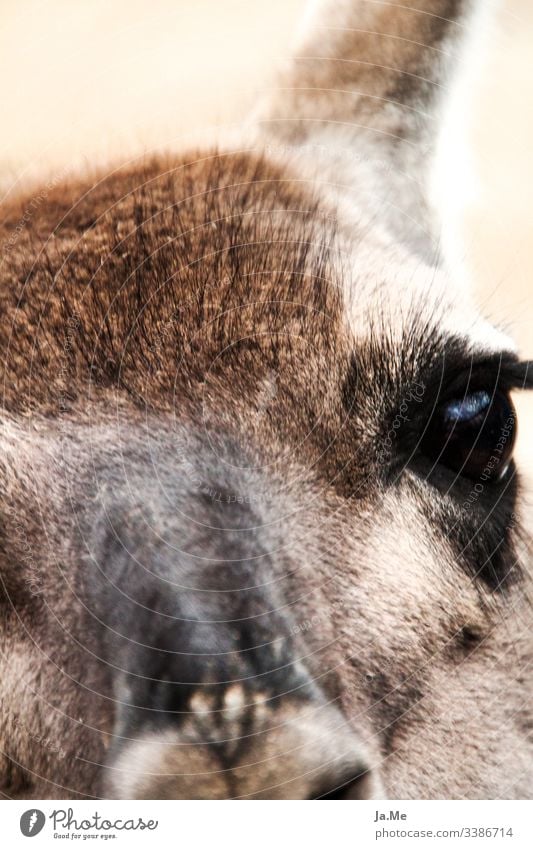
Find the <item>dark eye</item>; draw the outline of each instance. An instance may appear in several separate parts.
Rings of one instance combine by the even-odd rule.
[[[482,389],[457,399],[453,399],[438,407],[432,417],[421,446],[424,454],[434,461],[466,477],[495,481],[503,478],[511,462],[516,435],[516,412],[509,395],[497,390],[493,395]]]

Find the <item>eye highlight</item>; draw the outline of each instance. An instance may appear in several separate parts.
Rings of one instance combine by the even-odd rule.
[[[421,446],[424,454],[433,461],[465,477],[495,482],[504,479],[511,463],[516,436],[516,412],[509,394],[499,389],[491,395],[485,389],[469,393],[462,398],[453,398],[438,406],[431,418]]]

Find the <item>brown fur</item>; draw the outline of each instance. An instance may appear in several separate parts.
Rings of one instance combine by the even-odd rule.
[[[432,466],[419,449],[417,385],[428,405],[449,371],[467,371],[503,346],[476,337],[474,313],[452,290],[444,272],[423,263],[433,247],[418,251],[397,235],[406,227],[370,225],[365,191],[344,216],[344,201],[313,179],[298,152],[280,152],[283,136],[313,141],[298,115],[316,105],[317,124],[347,115],[345,95],[311,97],[307,89],[358,87],[354,118],[378,131],[393,126],[397,140],[409,140],[417,124],[403,110],[432,98],[432,86],[411,75],[442,71],[432,60],[450,35],[444,16],[458,12],[458,3],[432,3],[427,15],[380,3],[352,4],[358,31],[329,35],[336,60],[357,56],[358,66],[296,59],[298,91],[280,101],[275,130],[251,151],[200,151],[125,168],[55,188],[36,204],[28,195],[2,208],[1,344],[3,372],[1,603],[0,736],[3,742],[0,788],[5,797],[306,797],[328,794],[348,782],[345,797],[519,797],[531,794],[530,561],[515,475],[465,508],[473,482]],[[403,404],[410,411],[396,462],[382,459],[387,434]],[[374,96],[402,106],[376,110]],[[372,156],[356,174],[376,174]],[[377,58],[403,75],[371,67]],[[396,143],[375,156],[395,158]]]

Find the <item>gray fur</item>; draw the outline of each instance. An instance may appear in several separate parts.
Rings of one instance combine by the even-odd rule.
[[[3,206],[0,344],[3,352],[0,662],[0,790],[6,798],[120,797],[159,798],[370,798],[521,798],[532,793],[531,706],[531,560],[519,479],[513,467],[497,486],[461,477],[428,458],[422,449],[424,424],[443,387],[456,373],[527,376],[506,338],[488,326],[433,260],[439,251],[430,207],[420,181],[434,146],[433,124],[448,63],[462,25],[459,3],[433,2],[423,11],[378,2],[325,4],[329,30],[309,35],[288,76],[291,89],[269,103],[251,150],[194,151],[62,185],[50,191],[20,229],[27,196]],[[323,43],[340,62],[311,60]],[[323,146],[324,169],[311,151]],[[348,148],[357,167],[344,170]],[[387,25],[387,40],[371,33]],[[358,94],[332,94],[353,85]],[[397,208],[383,206],[388,191]]]

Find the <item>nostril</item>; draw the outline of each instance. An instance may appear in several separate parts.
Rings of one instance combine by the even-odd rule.
[[[313,794],[310,798],[324,800],[334,799],[351,800],[360,800],[371,799],[374,797],[372,776],[369,770],[365,769],[355,775],[353,773],[348,776],[335,778],[326,786],[322,786],[317,793]]]

